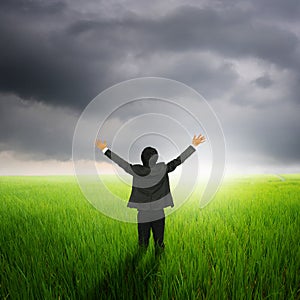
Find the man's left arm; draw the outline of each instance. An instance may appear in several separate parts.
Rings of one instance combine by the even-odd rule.
[[[184,162],[187,158],[193,154],[196,150],[191,144],[190,146],[183,151],[179,156],[171,161],[167,164],[167,172],[171,172],[175,170],[177,166],[178,166]]]
[[[176,158],[168,163],[167,166],[167,172],[171,172],[175,170],[177,166],[178,166],[181,164],[190,156],[196,151],[195,147],[205,142],[205,138],[204,136],[200,134],[199,136],[194,135],[193,139],[192,140],[192,145],[189,146],[186,150],[181,153],[181,155]]]

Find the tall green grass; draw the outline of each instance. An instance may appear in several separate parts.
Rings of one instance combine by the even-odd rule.
[[[300,198],[300,175],[282,176],[287,180],[281,181],[277,176],[257,176],[232,179],[224,182],[213,202],[201,210],[196,199],[191,199],[179,210],[167,217],[165,236],[166,250],[159,258],[155,258],[152,242],[146,253],[139,253],[137,247],[137,225],[117,221],[104,216],[90,205],[81,193],[74,177],[0,177],[0,299],[223,299],[300,299],[300,293]],[[128,196],[128,186],[114,186],[116,194]]]

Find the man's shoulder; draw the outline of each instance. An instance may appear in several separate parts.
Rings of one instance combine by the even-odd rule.
[[[150,168],[140,164],[133,164],[132,166],[132,170],[138,175],[142,176],[147,175],[151,172],[154,172],[153,176],[155,173],[164,171],[166,169],[166,165],[164,162],[160,162],[155,165],[155,166]]]
[[[136,175],[143,176],[149,174],[150,170],[150,168],[148,167],[146,167],[140,164],[133,164],[132,167],[132,169]]]
[[[133,163],[132,168],[141,169],[149,169],[149,167],[147,167],[141,164],[134,164]],[[167,165],[164,163],[166,162],[160,162],[158,163],[154,166],[159,166],[159,167]]]
[[[140,164],[133,164],[132,167],[134,169],[139,169],[146,168],[146,167]]]

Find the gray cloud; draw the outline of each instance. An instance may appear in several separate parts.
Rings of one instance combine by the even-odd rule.
[[[65,3],[61,1],[50,1],[52,2],[44,1],[36,1],[16,0],[2,0],[1,2],[1,6],[2,12],[13,12],[13,13],[17,11],[23,14],[30,15],[36,15],[36,14],[40,15],[44,15],[55,14],[60,12],[64,9],[66,8],[66,3]]]
[[[299,31],[297,27],[300,8],[299,1],[262,0],[240,2],[232,1],[174,1],[174,6],[156,1],[149,9],[149,13],[142,9],[143,5],[132,0],[123,4],[93,1],[35,1],[9,0],[0,2],[0,38],[2,42],[0,60],[0,127],[0,151],[13,150],[25,159],[29,157],[37,159],[57,158],[61,160],[69,159],[74,128],[80,112],[100,91],[123,80],[141,76],[160,76],[182,81],[202,93],[217,111],[224,126],[233,160],[237,156],[243,162],[243,155],[248,149],[260,165],[267,157],[273,164],[300,162],[299,125],[294,113],[299,111],[300,73],[300,54]],[[134,108],[127,117],[143,110]],[[282,144],[274,132],[281,132]],[[107,107],[103,103],[103,115]],[[288,109],[282,109],[283,102]]]
[[[244,108],[240,107],[227,112],[227,114],[221,116],[224,132],[226,139],[230,160],[237,161],[242,165],[273,165],[282,166],[292,165],[296,162],[300,163],[300,124],[298,120],[299,111],[293,109],[293,107],[286,106],[284,102],[282,102],[275,107],[270,106],[264,109],[259,109],[251,107]],[[218,112],[222,108],[216,108]]]
[[[299,62],[297,54],[297,48],[299,45],[299,40],[295,34],[277,26],[256,22],[255,16],[247,12],[237,10],[233,11],[224,11],[220,12],[209,8],[201,9],[189,6],[178,8],[164,17],[157,19],[142,19],[134,15],[127,16],[120,20],[98,20],[94,21],[86,20],[75,21],[70,27],[68,31],[73,34],[90,34],[90,36],[95,38],[104,36],[103,32],[108,32],[111,39],[126,36],[126,40],[121,44],[124,46],[131,46],[131,49],[140,49],[143,53],[160,51],[177,52],[200,49],[214,51],[233,58],[248,56],[258,57],[265,60],[287,68],[292,68],[299,67]]]
[[[261,13],[270,17],[270,18],[278,20],[278,18],[291,21],[292,20],[297,20],[299,21],[300,10],[300,6],[299,1],[295,0],[279,1],[281,0],[262,0],[264,1],[256,0],[255,3],[256,12]]]
[[[252,82],[258,86],[264,88],[268,88],[273,84],[273,80],[271,78],[268,74],[264,74],[264,75],[257,78],[253,81]]]
[[[142,18],[133,13],[126,12],[118,19],[101,17],[97,19],[85,19],[83,14],[69,14],[70,7],[63,2],[55,2],[51,4],[42,4],[38,1],[25,2],[15,1],[11,3],[5,1],[3,5],[10,8],[9,13],[2,12],[0,37],[4,42],[0,63],[1,70],[0,91],[15,93],[26,99],[34,99],[60,105],[66,105],[81,108],[103,89],[121,80],[128,79],[128,73],[118,74],[118,66],[127,61],[129,55],[135,59],[145,59],[155,53],[167,56],[186,53],[184,64],[195,67],[193,59],[188,57],[188,51],[211,51],[232,59],[251,56],[259,58],[284,68],[299,72],[299,63],[298,54],[299,40],[295,34],[277,27],[255,22],[255,16],[248,12],[235,9],[231,10],[218,11],[211,8],[198,8],[187,6],[171,10],[164,17],[152,18]],[[147,73],[147,68],[131,73],[129,77],[142,76]],[[183,78],[178,72],[169,72],[169,76]],[[161,72],[157,70],[152,71],[157,77],[167,72]],[[208,69],[207,78],[211,77]],[[12,6],[16,8],[15,12],[12,11]]]
[[[7,96],[1,95],[0,102],[0,116],[1,120],[0,143],[0,151],[14,151],[19,158],[26,159],[43,160],[52,158],[56,158],[60,160],[70,160],[72,152],[72,138],[76,123],[79,116],[77,112],[72,110],[52,107],[36,102],[25,101],[15,96]]]

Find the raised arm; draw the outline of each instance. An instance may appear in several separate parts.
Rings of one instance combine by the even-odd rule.
[[[110,150],[107,146],[107,145],[106,141],[96,140],[96,145],[105,155],[122,168],[128,173],[131,175],[135,174],[134,173],[132,169],[132,165],[130,164],[122,158]]]
[[[191,145],[187,148],[176,158],[171,161],[167,164],[167,172],[171,172],[175,170],[177,166],[178,166],[181,164],[190,156],[196,151],[195,147],[205,142],[205,137],[201,134],[197,137],[195,134],[192,140],[192,145]]]

